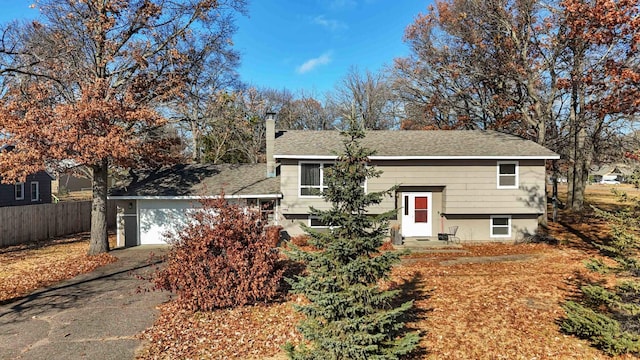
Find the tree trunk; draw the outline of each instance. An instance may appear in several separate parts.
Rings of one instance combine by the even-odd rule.
[[[591,160],[591,151],[588,147],[586,139],[587,137],[587,132],[584,126],[580,126],[577,137],[577,155],[575,163],[575,167],[573,197],[572,210],[577,211],[581,211],[584,206],[584,198],[586,187],[588,180],[589,169]]]
[[[568,200],[568,206],[575,211],[582,211],[584,204],[584,196],[588,174],[590,158],[589,156],[590,152],[587,148],[586,139],[587,133],[583,110],[585,110],[584,97],[584,88],[581,77],[583,72],[584,51],[579,44],[572,44],[574,53],[573,58],[573,67],[571,73],[571,83],[570,126],[571,150],[572,155],[569,179]]]
[[[91,227],[91,236],[88,254],[93,255],[109,252],[109,247],[106,216],[107,212],[107,175],[108,163],[107,159],[103,159],[100,163],[92,166],[93,173],[92,192]]]
[[[201,150],[201,137],[200,130],[197,123],[197,118],[189,120],[191,124],[192,142],[193,149],[192,160],[196,163],[202,163]]]

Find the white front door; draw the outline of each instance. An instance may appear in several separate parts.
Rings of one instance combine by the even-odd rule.
[[[408,237],[432,236],[433,221],[432,218],[432,192],[409,192],[407,193],[402,193],[402,222],[401,227],[403,236]]]

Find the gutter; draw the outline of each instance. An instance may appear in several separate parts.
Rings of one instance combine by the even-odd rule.
[[[126,195],[121,196],[108,196],[107,199],[110,200],[189,200],[212,199],[218,199],[220,195],[194,196],[144,196]],[[249,198],[260,199],[279,199],[284,198],[282,194],[240,194],[236,195],[225,195],[224,198],[227,199],[245,199]]]
[[[369,156],[369,160],[549,160],[560,159],[560,155],[521,156],[443,156],[375,156]],[[278,159],[319,160],[336,160],[339,156],[331,155],[274,155],[274,158]]]

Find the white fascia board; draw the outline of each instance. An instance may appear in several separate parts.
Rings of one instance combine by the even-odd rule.
[[[216,199],[220,197],[217,195],[210,195],[206,196],[108,196],[108,200],[189,200],[212,199]],[[243,194],[239,195],[225,195],[224,198],[227,199],[244,199],[248,198],[265,199],[278,199],[283,197],[282,194],[252,194],[246,195]]]
[[[545,160],[560,159],[560,155],[524,156],[378,156],[374,155],[369,157],[370,160]],[[324,160],[329,159],[333,160],[337,159],[337,156],[309,155],[274,155],[274,158],[285,159],[312,160]]]
[[[274,155],[275,160],[276,159],[296,159],[315,160],[335,160],[339,157],[335,155]]]

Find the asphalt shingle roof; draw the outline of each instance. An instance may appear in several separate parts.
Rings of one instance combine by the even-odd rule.
[[[471,130],[450,130],[396,131],[367,131],[362,143],[366,147],[376,150],[376,156],[472,157],[512,157],[516,156],[557,158],[558,154],[534,142],[515,136],[493,131]],[[275,145],[275,156],[331,156],[342,151],[344,137],[337,131],[283,131],[278,134]]]
[[[233,195],[275,195],[280,193],[280,178],[266,178],[266,164],[223,164],[219,165],[205,164],[181,164],[170,167],[146,172],[136,180],[130,179],[129,184],[111,190],[110,196],[134,196],[141,197],[172,196],[207,196],[218,195],[223,189],[226,196]]]

